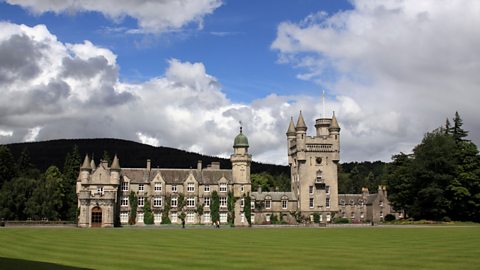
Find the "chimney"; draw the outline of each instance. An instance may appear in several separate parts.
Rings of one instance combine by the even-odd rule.
[[[257,192],[260,193],[262,193],[262,189],[261,186],[258,186],[257,188]]]
[[[151,169],[151,160],[149,159],[147,159],[147,163],[146,167],[147,171],[150,171]]]
[[[214,169],[218,169],[216,170],[220,169],[220,162],[211,162],[211,168]]]
[[[200,171],[202,170],[202,160],[198,160],[197,163],[197,170]]]

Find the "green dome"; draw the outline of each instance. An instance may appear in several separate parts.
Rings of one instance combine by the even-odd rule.
[[[242,147],[249,147],[248,139],[240,130],[240,132],[235,138],[233,147],[235,148]]]

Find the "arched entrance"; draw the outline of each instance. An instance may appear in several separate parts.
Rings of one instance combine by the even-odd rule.
[[[102,223],[102,210],[101,208],[97,206],[92,209],[91,218],[91,227],[101,227]]]

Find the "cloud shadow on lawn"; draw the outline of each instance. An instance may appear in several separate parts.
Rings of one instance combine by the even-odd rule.
[[[83,268],[68,266],[57,264],[44,262],[32,261],[20,259],[8,258],[0,257],[0,269],[5,270],[15,270],[22,269],[29,270],[27,269],[44,270],[86,270],[89,268]]]

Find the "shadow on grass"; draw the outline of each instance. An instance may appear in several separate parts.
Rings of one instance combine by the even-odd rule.
[[[23,269],[28,270],[32,269],[37,270],[86,270],[89,268],[81,268],[69,266],[58,264],[43,262],[32,261],[19,259],[8,258],[0,257],[0,269],[5,270],[11,270],[15,269],[16,270]]]

